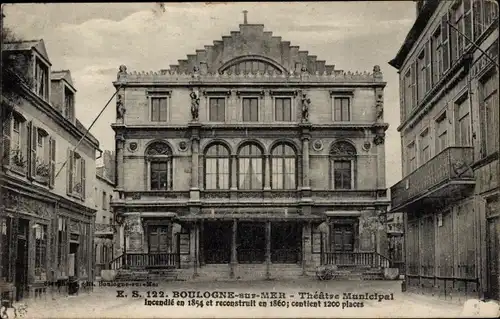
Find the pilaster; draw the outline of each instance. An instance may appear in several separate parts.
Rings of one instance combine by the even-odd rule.
[[[119,199],[123,199],[124,181],[124,153],[125,139],[123,135],[116,135],[115,139],[116,141],[116,150],[117,166],[116,170],[117,174],[117,190],[119,194]]]
[[[234,200],[237,198],[237,191],[238,187],[237,182],[237,156],[234,154],[231,155],[230,164],[230,176],[231,180],[230,185],[230,198]]]
[[[190,199],[190,203],[196,204],[200,202],[199,175],[200,177],[199,170],[199,159],[200,149],[199,143],[200,139],[199,135],[200,123],[194,122],[188,124],[191,129],[191,168]]]
[[[270,271],[271,261],[271,222],[267,220],[266,225],[266,278],[268,281],[271,277]]]

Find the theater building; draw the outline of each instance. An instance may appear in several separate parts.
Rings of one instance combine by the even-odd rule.
[[[1,271],[0,276],[2,292],[17,300],[40,297],[47,293],[65,293],[68,281],[83,281],[92,280],[92,235],[94,212],[91,192],[95,177],[95,157],[100,143],[89,133],[76,149],[78,141],[84,137],[86,129],[75,117],[75,91],[69,70],[51,71],[51,65],[43,40],[5,43],[1,53],[6,55],[5,60],[15,61],[16,68],[1,70],[5,81],[11,81],[13,95],[2,91],[2,128],[3,132],[1,181],[2,195],[0,202],[0,223]]]
[[[401,123],[398,129],[401,134],[402,148],[403,179],[390,188],[392,212],[403,212],[405,219],[406,270],[405,279],[407,289],[445,299],[461,300],[482,297],[499,300],[500,228],[498,197],[499,106],[498,93],[498,2],[486,0],[464,1],[417,1],[417,18],[402,46],[390,64],[398,70],[400,77]]]
[[[381,254],[384,233],[377,229],[389,203],[386,196],[384,134],[388,126],[383,120],[383,92],[385,85],[380,68],[375,66],[372,73],[342,71],[265,30],[263,25],[249,23],[245,22],[234,31],[166,69],[155,72],[132,72],[122,65],[114,85],[117,89],[117,118],[112,127],[116,133],[117,189],[119,196],[112,204],[118,219],[128,225],[124,256],[117,259],[117,267],[152,267],[174,264],[190,276],[273,278],[306,274],[322,263],[374,266],[385,258]]]

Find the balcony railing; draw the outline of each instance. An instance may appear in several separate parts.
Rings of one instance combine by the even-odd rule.
[[[418,168],[391,188],[391,200],[393,211],[401,210],[409,204],[417,201],[422,197],[438,191],[443,192],[435,195],[440,195],[447,196],[454,187],[469,186],[474,184],[474,177],[473,172],[470,166],[473,162],[473,147],[448,147]]]
[[[321,264],[326,265],[349,266],[362,266],[379,267],[386,268],[391,266],[391,261],[386,257],[378,253],[374,252],[356,252],[340,251],[338,252],[326,252],[322,254]]]

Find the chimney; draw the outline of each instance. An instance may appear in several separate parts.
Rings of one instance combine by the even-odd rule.
[[[243,12],[244,18],[244,22],[242,23],[246,25],[247,24],[248,24],[247,18],[247,14],[248,12],[249,11],[245,10]]]

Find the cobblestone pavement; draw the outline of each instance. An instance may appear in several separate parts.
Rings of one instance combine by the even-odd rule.
[[[149,318],[182,317],[304,317],[439,317],[458,317],[462,309],[462,306],[428,298],[416,298],[412,295],[400,293],[401,281],[319,281],[309,278],[300,278],[295,280],[279,281],[225,282],[169,282],[159,283],[158,287],[128,287],[124,288],[108,287],[95,287],[92,293],[82,293],[77,296],[71,296],[54,300],[49,297],[45,302],[27,303],[28,311],[25,318]],[[348,300],[343,298],[343,293],[366,294],[393,295],[393,300]],[[203,297],[204,292],[211,293],[215,291],[254,294],[259,296],[243,296],[233,299]],[[181,294],[175,298],[175,292],[192,291],[201,293],[202,297],[187,296],[183,299]],[[277,299],[266,299],[265,292],[284,292],[285,297],[276,294]],[[145,305],[147,299],[151,302],[174,302],[174,305]],[[255,300],[255,305],[243,306],[234,304],[235,302]],[[321,299],[321,293],[331,295],[339,294],[339,299]],[[117,298],[117,290],[122,290],[127,297]],[[159,298],[146,298],[148,290],[151,297],[157,292]],[[140,297],[133,298],[134,289]],[[213,304],[207,304],[207,300],[212,300]],[[184,302],[184,306],[176,303],[180,301]]]

